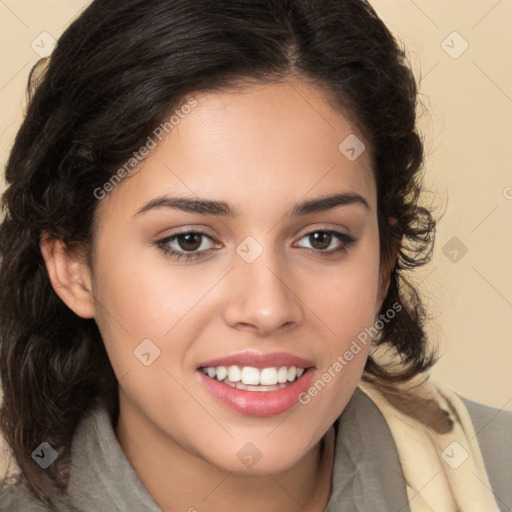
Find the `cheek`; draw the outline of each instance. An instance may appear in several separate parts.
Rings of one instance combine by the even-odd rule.
[[[314,382],[303,399],[304,405],[314,408],[320,417],[324,417],[331,421],[339,415],[350,398],[363,372],[370,347],[375,319],[375,310],[378,292],[379,276],[379,253],[376,239],[363,241],[346,265],[341,265],[336,273],[327,275],[316,281],[321,285],[311,297],[314,301],[314,307],[327,329],[328,334],[323,340],[321,359]]]
[[[316,312],[329,328],[332,349],[341,349],[348,341],[353,339],[363,330],[374,323],[379,284],[379,260],[378,239],[373,237],[360,240],[360,244],[347,260],[339,265],[336,271],[328,270],[322,275],[316,276],[313,292],[308,294],[308,298],[314,302]]]
[[[127,250],[123,255],[106,247],[95,271],[96,320],[114,369],[118,375],[139,367],[141,362],[137,358],[138,347],[145,340],[152,340],[144,343],[155,353],[161,352],[154,364],[160,363],[165,359],[172,361],[179,361],[179,356],[186,348],[175,335],[184,325],[190,325],[191,319],[197,321],[194,309],[208,289],[208,282],[189,271],[171,272],[171,265],[166,265],[162,257],[156,254],[157,265],[152,251]],[[168,346],[171,341],[173,354],[169,354]],[[110,247],[116,248],[113,242]]]
[[[97,309],[96,319],[112,366],[124,394],[142,410],[148,410],[152,418],[164,418],[163,424],[167,424],[168,412],[178,410],[190,415],[197,414],[194,403],[182,387],[183,377],[183,366],[188,348],[192,345],[205,322],[205,310],[197,306],[211,285],[207,279],[194,277],[191,272],[171,272],[171,265],[167,265],[160,260],[160,264],[134,256],[121,255],[116,258],[103,258],[96,272],[97,282],[96,295],[101,305]]]

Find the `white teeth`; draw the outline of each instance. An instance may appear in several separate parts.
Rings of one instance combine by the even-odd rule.
[[[260,373],[258,369],[253,367],[243,367],[241,374],[241,380],[243,384],[248,385],[260,385]]]
[[[277,372],[277,381],[280,383],[285,383],[288,379],[288,371],[287,367],[281,367]]]
[[[220,366],[216,368],[216,374],[217,380],[221,381],[225,379],[226,378],[228,374],[228,370],[227,368],[223,366]]]
[[[236,383],[231,383],[227,380],[223,383],[231,386],[241,390],[264,392],[274,391],[280,389],[282,389],[287,386],[284,384],[270,385],[266,386],[262,385],[254,386],[256,385],[246,385],[240,382]]]
[[[266,368],[262,369],[259,376],[259,380],[261,385],[274,385],[278,383],[277,378],[277,372],[276,368]]]
[[[239,382],[241,379],[241,371],[239,367],[237,366],[230,366],[228,369],[228,379],[232,382]]]
[[[305,368],[289,367],[283,366],[278,368],[271,367],[260,369],[248,366],[242,367],[235,365],[227,367],[225,366],[202,368],[203,373],[207,374],[211,378],[229,384],[240,383],[239,389],[245,389],[246,385],[251,391],[254,386],[266,386],[269,388],[261,389],[262,391],[273,390],[275,385],[279,390],[280,385],[292,382],[301,377],[305,373]]]

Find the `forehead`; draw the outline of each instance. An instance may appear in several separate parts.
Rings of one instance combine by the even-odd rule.
[[[195,106],[179,112],[167,134],[161,140],[155,139],[155,146],[148,157],[128,179],[116,186],[103,203],[116,203],[118,207],[134,213],[144,202],[166,193],[222,200],[234,205],[238,211],[249,214],[260,213],[271,206],[287,208],[300,199],[339,192],[355,192],[364,196],[373,209],[376,201],[370,149],[364,138],[345,116],[331,106],[322,91],[298,81],[287,81],[282,83],[256,84],[245,88],[195,94]]]

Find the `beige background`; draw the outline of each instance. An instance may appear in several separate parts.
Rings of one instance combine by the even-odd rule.
[[[446,205],[446,213],[439,227],[434,260],[416,278],[428,300],[428,306],[434,318],[428,328],[432,339],[440,345],[442,356],[432,375],[471,399],[502,408],[512,409],[512,222],[512,67],[508,64],[512,48],[512,2],[508,0],[461,0],[457,1],[425,0],[373,0],[372,4],[390,28],[406,44],[417,77],[421,79],[422,100],[431,113],[422,116],[421,126],[427,140],[428,161],[427,170],[430,193],[427,199],[437,205],[439,213]],[[23,112],[26,82],[30,68],[39,59],[31,44],[41,52],[48,48],[49,36],[40,34],[45,31],[56,39],[66,26],[88,2],[84,0],[23,1],[0,0],[0,61],[2,66],[0,78],[0,160],[3,167]],[[467,41],[468,49],[458,56]]]

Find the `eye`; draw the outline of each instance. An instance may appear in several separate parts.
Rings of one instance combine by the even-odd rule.
[[[316,252],[320,253],[321,256],[328,256],[346,251],[356,242],[356,239],[351,236],[344,233],[332,230],[316,230],[305,234],[301,239],[301,240],[306,238],[310,244],[309,248]]]
[[[180,259],[188,260],[201,257],[212,249],[204,248],[204,239],[208,239],[211,243],[216,241],[206,233],[199,231],[184,231],[173,235],[164,239],[157,241],[156,244],[165,254],[177,260]]]

